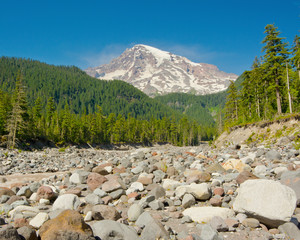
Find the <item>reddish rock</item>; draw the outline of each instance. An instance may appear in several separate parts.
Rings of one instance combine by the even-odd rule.
[[[24,226],[29,226],[29,223],[27,219],[23,218],[17,218],[19,219],[15,219],[14,222],[14,227],[16,228],[20,228]]]
[[[178,171],[173,167],[172,166],[167,168],[167,172],[166,172],[168,176],[169,177],[178,175]]]
[[[187,184],[190,184],[194,182],[197,183],[201,183],[210,181],[211,177],[210,173],[206,172],[204,172],[197,170],[187,170],[189,171],[185,171],[185,173],[184,173],[187,178],[186,180]]]
[[[126,172],[126,168],[120,165],[120,166],[114,168],[113,171],[114,174],[119,173],[125,173]]]
[[[99,187],[108,180],[107,179],[107,178],[99,174],[94,172],[95,173],[90,173],[87,180],[87,184],[88,186],[92,191]]]
[[[186,154],[187,154],[194,157],[196,156],[194,153],[190,152],[186,152]]]
[[[259,178],[252,173],[248,171],[243,171],[237,176],[236,181],[239,184],[241,184],[247,180],[252,179],[257,179]]]
[[[274,235],[276,234],[280,234],[280,231],[278,229],[274,228],[272,229],[270,229],[269,232],[270,233]]]
[[[152,155],[153,156],[157,156],[158,155],[157,152],[153,152]]]
[[[39,231],[39,235],[40,235],[42,240],[66,239],[84,239],[88,240],[93,239],[93,233],[91,227],[85,223],[81,215],[77,211],[71,210],[65,210],[55,218],[48,221],[43,224]]]
[[[153,183],[153,179],[149,177],[139,177],[137,181],[138,182],[142,183],[144,185],[148,185]]]
[[[102,198],[103,201],[105,205],[106,205],[114,200],[113,199],[111,196],[106,196]]]
[[[235,219],[229,218],[224,220],[226,221],[225,222],[226,224],[229,228],[229,229],[238,227],[239,226],[239,222]]]
[[[73,188],[68,190],[64,193],[67,194],[73,194],[78,196],[79,198],[81,196],[82,190],[79,188]]]
[[[209,202],[212,206],[219,207],[222,205],[222,199],[220,198],[216,198],[214,197],[210,199]]]
[[[140,199],[141,198],[141,194],[136,192],[131,192],[133,193],[128,194],[128,199],[132,198],[136,199]]]
[[[27,184],[19,182],[17,183],[12,183],[10,186],[11,189],[15,188],[18,189],[22,188],[22,187],[27,185]]]
[[[229,195],[233,195],[234,193],[235,192],[231,189],[229,189],[226,194]]]
[[[53,200],[51,199],[55,198],[55,194],[51,187],[47,186],[43,186],[39,187],[39,188],[37,192],[37,201],[39,201],[40,199],[44,199]]]
[[[113,220],[115,221],[121,218],[121,217],[120,213],[116,210],[116,208],[111,206],[105,205],[96,205],[92,207],[92,211],[95,212],[99,212],[104,219],[107,220]]]
[[[14,196],[11,196],[7,202],[5,203],[9,205],[10,205],[14,202],[19,200],[23,200],[24,199],[20,196],[12,195]]]
[[[178,219],[183,217],[183,216],[182,212],[170,212],[169,214],[170,218],[174,219]]]
[[[123,187],[121,183],[121,180],[119,178],[113,177],[115,178],[111,178],[106,182],[102,184],[102,190],[106,192],[110,192],[120,189],[124,188]]]
[[[16,195],[11,189],[4,187],[0,187],[0,197],[4,195],[6,195],[11,196]]]
[[[224,194],[224,189],[220,187],[218,187],[213,190],[213,194],[216,195],[223,196]]]
[[[110,163],[104,163],[106,164],[102,164],[93,168],[92,171],[92,172],[97,173],[101,175],[107,175],[110,173],[104,168],[108,166],[112,166],[112,164]]]

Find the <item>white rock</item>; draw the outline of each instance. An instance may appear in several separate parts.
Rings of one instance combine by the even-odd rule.
[[[211,191],[207,183],[196,184],[192,183],[193,184],[189,185],[188,192],[192,194],[197,200],[208,200],[211,196]]]
[[[19,205],[21,206],[18,206],[9,212],[9,216],[10,214],[11,218],[14,218],[16,214],[21,213],[27,213],[25,212],[32,214],[30,215],[35,215],[39,213],[39,210],[36,208],[28,206],[23,205]]]
[[[85,222],[92,221],[92,211],[88,211],[84,219]]]
[[[50,200],[48,199],[40,199],[39,202],[40,204],[49,205],[50,204]]]
[[[234,216],[234,211],[228,208],[214,207],[191,207],[193,208],[189,208],[183,211],[183,215],[185,216],[189,216],[194,222],[204,223],[208,223],[214,216],[218,216],[224,219],[225,220],[226,219]]]
[[[80,184],[82,183],[82,178],[79,173],[75,172],[70,176],[69,181],[71,182],[69,183]]]
[[[144,187],[142,183],[138,182],[133,182],[130,187],[131,188],[133,188],[139,191],[143,191],[144,189]]]
[[[273,169],[273,170],[275,174],[280,176],[282,173],[288,171],[287,167],[281,166],[283,167],[277,167]]]
[[[34,218],[30,220],[29,225],[30,225],[35,228],[38,229],[42,226],[44,222],[46,222],[49,218],[48,214],[44,212],[41,212],[37,214]]]
[[[58,197],[53,204],[53,209],[52,207],[53,212],[55,210],[62,209],[66,210],[67,209],[76,210],[79,205],[80,205],[80,201],[78,197],[74,194],[65,194]]]
[[[36,192],[34,193],[30,196],[29,200],[32,201],[36,202],[37,200],[37,193]]]
[[[180,184],[180,182],[175,180],[169,179],[164,179],[163,181],[163,185],[162,185],[165,190],[173,190],[177,188]]]
[[[282,224],[286,222],[290,221],[292,215],[296,207],[296,203],[297,199],[294,190],[278,182],[270,180],[260,179],[254,180],[248,180],[241,184],[237,197],[233,205],[233,210],[240,213],[244,213],[259,220],[261,222],[271,227],[277,227]]]
[[[111,173],[113,169],[112,166],[105,166],[104,169],[109,173]]]
[[[259,165],[255,167],[254,170],[254,174],[257,175],[265,176],[267,172],[267,170],[266,166],[262,165]]]
[[[175,193],[176,197],[181,198],[187,193],[189,193],[189,185],[184,185],[182,186],[178,186],[175,191]]]
[[[127,215],[128,213],[128,220],[131,221],[136,221],[138,218],[143,212],[143,208],[138,204],[135,204],[131,205],[129,209]]]

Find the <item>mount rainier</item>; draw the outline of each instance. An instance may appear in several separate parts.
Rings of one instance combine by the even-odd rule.
[[[110,80],[115,79],[126,81],[142,91],[148,95],[153,96],[157,94],[164,94],[174,92],[189,92],[201,95],[219,92],[226,89],[229,85],[231,80],[236,80],[238,76],[234,74],[221,71],[214,65],[203,63],[195,63],[184,57],[180,56],[149,46],[140,44],[128,49],[127,49],[118,57],[112,60],[109,64],[105,64],[94,68],[89,68],[85,70],[89,75],[100,79]]]

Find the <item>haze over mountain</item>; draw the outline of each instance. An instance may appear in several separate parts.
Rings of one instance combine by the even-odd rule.
[[[181,92],[185,93],[189,92],[201,95],[219,92],[225,90],[229,86],[230,80],[236,80],[238,76],[232,73],[226,73],[220,70],[214,65],[203,63],[195,63],[184,57],[173,54],[150,46],[140,44],[128,49],[127,49],[118,57],[112,60],[109,64],[105,64],[94,68],[89,68],[85,70],[89,75],[101,79],[109,80],[116,79],[125,81],[131,84],[145,93],[149,95],[165,94],[175,92]]]

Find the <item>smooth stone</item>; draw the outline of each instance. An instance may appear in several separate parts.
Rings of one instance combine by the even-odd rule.
[[[281,155],[281,154],[277,152],[278,151],[271,149],[273,150],[268,151],[265,156],[267,160],[272,160],[270,161],[275,160],[280,160],[282,156]]]
[[[98,221],[90,224],[94,234],[94,236],[99,238],[102,240],[115,240],[119,239],[126,240],[136,240],[140,239],[135,230],[132,228],[124,224],[115,221],[109,220],[101,220],[103,221]]]
[[[182,200],[182,204],[183,208],[188,208],[192,206],[196,203],[196,201],[193,195],[191,194],[185,194]]]
[[[256,180],[248,180],[241,184],[235,201],[233,204],[233,210],[240,213],[244,213],[249,216],[257,219],[268,226],[273,227],[277,227],[282,224],[286,222],[290,221],[292,215],[296,207],[296,203],[297,199],[294,190],[278,182],[271,180],[258,179]]]
[[[68,210],[66,209],[75,210],[79,207],[80,204],[80,201],[77,195],[73,194],[65,194],[58,197],[53,204],[53,209],[52,207],[53,212],[55,210],[61,209]]]
[[[212,228],[219,232],[225,232],[229,230],[229,228],[227,224],[225,223],[224,219],[218,216],[214,216],[210,221],[210,226],[211,224]]]
[[[41,212],[37,214],[34,218],[30,220],[29,225],[30,225],[35,228],[38,229],[42,226],[42,224],[48,220],[49,218],[48,214],[44,212]]]
[[[24,239],[27,240],[37,240],[39,239],[35,230],[30,227],[26,226],[23,226],[17,229],[18,234]]]
[[[131,205],[127,213],[128,217],[128,220],[131,221],[136,221],[143,212],[143,208],[138,204],[135,204]]]
[[[226,208],[216,207],[192,207],[183,211],[183,215],[191,217],[194,222],[203,223],[207,223],[211,221],[211,220],[214,216],[218,216],[224,219],[226,219],[234,216],[234,211],[230,209]]]
[[[247,227],[254,228],[260,227],[260,223],[257,219],[253,218],[247,218],[243,220],[242,223],[243,225]]]
[[[278,227],[278,228],[280,232],[285,234],[289,239],[300,240],[300,229],[293,223],[290,222],[286,223]]]

